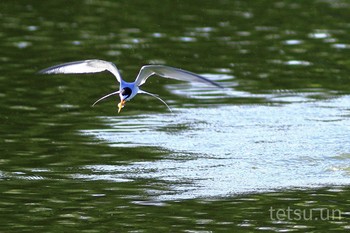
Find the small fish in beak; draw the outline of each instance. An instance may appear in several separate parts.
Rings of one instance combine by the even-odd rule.
[[[118,112],[119,114],[121,110],[125,105],[126,101],[125,100],[121,100],[121,101],[118,105]]]

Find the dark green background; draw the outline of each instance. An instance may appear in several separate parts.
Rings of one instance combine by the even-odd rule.
[[[107,0],[45,1],[0,1],[0,115],[1,125],[0,148],[0,231],[5,232],[248,232],[257,231],[338,232],[350,229],[349,216],[349,181],[349,151],[350,36],[350,5],[348,1],[219,1],[124,0],[120,1]],[[118,179],[108,177],[116,174],[107,170],[101,178],[88,168],[100,165],[121,167],[146,162],[157,162],[175,157],[176,162],[195,160],[198,154],[184,150],[172,151],[156,141],[150,145],[139,145],[140,141],[108,141],[81,132],[113,131],[108,119],[126,119],[123,130],[128,134],[127,127],[136,127],[130,134],[154,127],[168,135],[189,136],[186,140],[196,145],[191,133],[196,134],[196,128],[205,129],[205,109],[213,109],[222,125],[212,126],[208,123],[206,138],[210,137],[231,121],[230,117],[220,118],[220,112],[231,105],[240,109],[272,106],[279,108],[297,102],[312,102],[316,105],[308,105],[301,111],[296,110],[296,115],[302,115],[306,112],[318,117],[319,107],[325,105],[325,116],[331,116],[333,112],[342,113],[329,120],[329,131],[315,135],[311,133],[308,142],[315,145],[316,151],[304,151],[303,142],[298,140],[290,154],[307,154],[311,159],[314,154],[332,150],[330,144],[340,145],[316,163],[325,162],[325,167],[337,157],[343,180],[339,183],[336,175],[326,184],[304,187],[293,187],[271,190],[231,193],[224,195],[195,195],[191,198],[171,198],[173,189],[187,182],[190,190],[192,180],[174,180],[148,176],[128,176],[129,170],[117,171]],[[119,87],[110,74],[41,76],[35,72],[55,64],[91,58],[97,58],[115,62],[126,80],[132,81],[142,65],[159,63],[178,67],[212,77],[233,90],[231,95],[204,88],[209,94],[197,93],[198,89],[169,80],[151,79],[145,90],[161,95],[182,119],[183,109],[191,108],[196,112],[195,119],[189,118],[186,124],[173,123],[165,107],[155,100],[139,95],[124,108],[121,115],[116,114],[117,101],[107,101],[94,108],[90,106],[98,97]],[[297,220],[273,221],[268,213],[271,206],[276,209],[299,208],[306,210],[324,208],[342,210],[342,219],[295,221]],[[281,157],[281,163],[287,173],[293,170],[292,161]],[[269,144],[270,138],[267,134],[259,144],[274,151],[274,144]],[[204,148],[210,156],[221,149],[214,144]],[[283,132],[299,124],[289,122],[285,128],[275,129]],[[337,103],[338,98],[342,103],[328,108],[327,101]],[[169,200],[162,200],[160,193],[169,193]],[[184,89],[185,96],[179,96],[175,88]],[[333,121],[344,130],[333,131]],[[128,118],[139,125],[128,125]],[[250,127],[236,122],[237,127]],[[162,127],[163,117],[168,126]],[[279,116],[271,116],[270,123]],[[321,173],[314,180],[323,178]],[[133,170],[133,174],[144,172]],[[269,170],[275,169],[266,165]]]

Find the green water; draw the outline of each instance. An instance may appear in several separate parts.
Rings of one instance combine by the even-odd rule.
[[[0,1],[0,72],[0,118],[1,122],[0,151],[0,232],[255,232],[344,232],[350,230],[350,165],[350,82],[349,3],[345,1],[160,1],[156,0],[144,1],[34,1]],[[151,77],[142,89],[160,95],[172,108],[173,114],[156,99],[139,95],[128,103],[121,113],[117,114],[117,100],[112,98],[94,107],[90,106],[96,99],[118,88],[116,80],[109,73],[78,75],[38,75],[37,71],[58,63],[95,58],[115,62],[126,80],[132,81],[143,64],[164,64],[196,72],[218,82],[228,88],[221,90],[205,86]]]

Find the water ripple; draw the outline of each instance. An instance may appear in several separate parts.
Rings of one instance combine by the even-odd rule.
[[[176,109],[176,114],[166,114],[142,115],[134,117],[107,117],[103,119],[109,130],[84,130],[83,134],[91,135],[107,142],[114,147],[136,147],[145,146],[165,149],[171,152],[169,156],[156,161],[147,161],[115,166],[88,166],[84,168],[91,171],[94,177],[101,175],[100,179],[109,178],[117,182],[122,179],[153,178],[172,183],[170,187],[174,192],[170,194],[159,191],[160,198],[170,199],[177,198],[191,198],[201,196],[223,196],[241,193],[263,191],[292,187],[305,187],[329,184],[349,184],[348,166],[341,160],[333,160],[334,156],[341,154],[348,154],[350,146],[348,139],[349,118],[343,113],[349,111],[347,104],[350,96],[335,99],[322,101],[302,101],[280,106],[230,106],[206,108],[196,108]],[[189,158],[183,158],[187,154]]]

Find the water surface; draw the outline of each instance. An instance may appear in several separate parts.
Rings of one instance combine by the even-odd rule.
[[[306,2],[284,1],[225,1],[205,2],[196,0],[187,2],[170,1],[69,1],[41,2],[27,0],[0,3],[1,26],[0,109],[1,129],[0,188],[1,196],[0,229],[5,232],[60,232],[64,231],[89,232],[198,232],[295,231],[336,232],[349,230],[349,147],[350,109],[348,16],[349,4],[345,1],[310,1]],[[156,99],[140,95],[127,104],[121,114],[117,114],[116,99],[110,99],[93,108],[91,104],[98,98],[119,86],[109,73],[80,75],[37,75],[37,71],[55,64],[91,58],[103,59],[115,62],[126,80],[132,81],[143,64],[166,64],[195,72],[218,82],[227,88],[222,90],[206,86],[153,78],[142,88],[163,97],[172,109],[172,113]],[[295,210],[314,212],[313,218],[283,215],[279,220],[270,210],[288,211],[288,207]],[[320,209],[338,212],[325,218]]]

